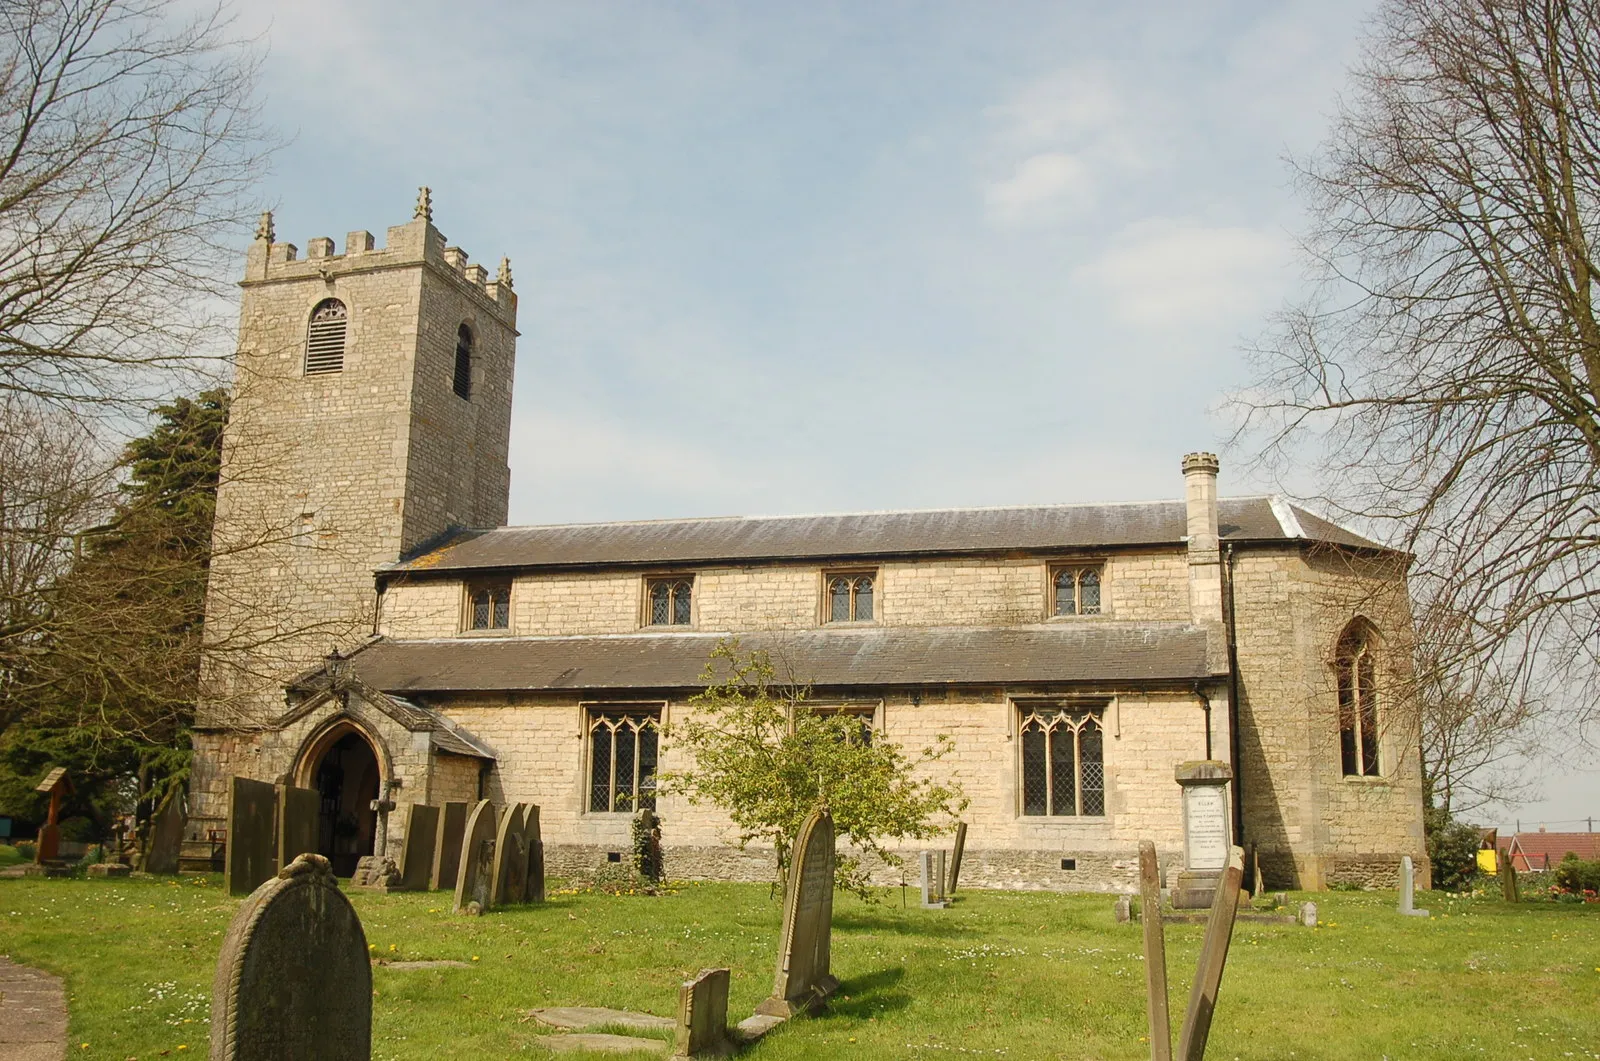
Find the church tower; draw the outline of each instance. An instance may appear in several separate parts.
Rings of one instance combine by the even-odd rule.
[[[283,683],[335,650],[346,651],[374,631],[374,571],[457,527],[495,527],[506,521],[509,480],[507,461],[515,353],[517,300],[506,259],[494,279],[434,227],[429,189],[423,188],[411,223],[389,228],[381,249],[367,231],[349,232],[341,255],[328,237],[311,238],[303,260],[293,244],[275,241],[271,214],[265,214],[246,257],[234,388],[224,446],[206,617],[207,657],[196,737],[197,767],[229,773],[227,747],[283,712]]]

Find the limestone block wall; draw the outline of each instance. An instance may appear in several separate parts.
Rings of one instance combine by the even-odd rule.
[[[1050,557],[894,561],[876,565],[875,621],[882,626],[982,626],[1030,624],[1048,620]],[[694,571],[693,629],[712,631],[748,631],[815,628],[823,623],[826,564],[785,562],[734,567],[706,567]],[[510,634],[520,636],[574,636],[628,633],[645,626],[644,597],[651,574],[614,570],[590,572],[524,572],[513,579]],[[1188,565],[1180,550],[1115,555],[1104,559],[1103,616],[1121,621],[1188,621],[1189,605]],[[461,631],[462,582],[458,575],[434,577],[420,571],[395,578],[384,590],[381,632],[395,638],[451,637]],[[1095,622],[1092,616],[1060,621]]]

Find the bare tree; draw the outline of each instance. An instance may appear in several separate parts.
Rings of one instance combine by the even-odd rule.
[[[0,389],[73,404],[131,402],[145,407],[173,390],[172,372],[192,367],[230,311],[222,279],[241,223],[254,209],[247,197],[265,151],[251,102],[257,62],[251,47],[232,38],[220,8],[189,17],[164,0],[9,0],[0,6]]]
[[[1438,709],[1431,755],[1445,756],[1454,786],[1516,741],[1547,705],[1579,727],[1596,717],[1600,648],[1600,342],[1594,250],[1600,213],[1600,5],[1593,0],[1389,0],[1376,14],[1367,48],[1326,144],[1299,172],[1315,216],[1306,245],[1321,282],[1305,303],[1285,314],[1257,352],[1260,381],[1241,401],[1248,413],[1241,441],[1259,447],[1268,465],[1314,460],[1328,485],[1322,501],[1417,555],[1413,578],[1423,622],[1419,695]]]

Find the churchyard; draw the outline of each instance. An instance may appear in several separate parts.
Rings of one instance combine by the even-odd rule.
[[[1419,892],[1430,918],[1401,916],[1395,892],[1319,892],[1319,928],[1240,921],[1235,930],[1207,1056],[1215,1058],[1600,1058],[1600,905],[1504,904],[1493,889],[1474,898]],[[374,1059],[541,1057],[547,1029],[525,1015],[533,1006],[609,1006],[673,1017],[680,982],[711,966],[732,969],[728,1021],[738,1022],[771,993],[783,902],[761,884],[681,884],[657,896],[575,892],[553,879],[546,902],[494,910],[481,917],[453,916],[448,892],[347,891],[372,947]],[[915,880],[905,893],[891,888],[870,904],[842,893],[835,898],[831,965],[841,984],[823,1014],[791,1021],[746,1051],[753,1058],[1148,1058],[1140,925],[1115,922],[1111,895],[958,891],[949,909],[921,909]],[[0,880],[0,953],[64,976],[69,991],[72,1057],[121,1059],[196,1056],[207,1052],[211,983],[224,934],[242,899],[228,895],[219,877]],[[1175,1024],[1181,1017],[1204,925],[1169,922],[1165,932]],[[460,965],[403,968],[405,961],[449,961]]]

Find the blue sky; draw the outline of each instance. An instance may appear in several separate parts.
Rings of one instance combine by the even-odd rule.
[[[487,268],[510,255],[521,301],[510,519],[516,523],[1178,497],[1182,453],[1221,445],[1229,429],[1217,406],[1250,379],[1242,348],[1302,281],[1293,236],[1304,224],[1285,156],[1306,154],[1323,135],[1371,4],[1326,3],[532,3],[256,0],[240,11],[242,27],[265,35],[264,118],[291,141],[262,180],[281,238],[296,242],[406,222],[419,184],[434,188],[435,224]],[[1600,779],[1593,775],[1528,813],[1573,818],[1600,802]],[[1223,492],[1256,492],[1237,455],[1224,450]]]

